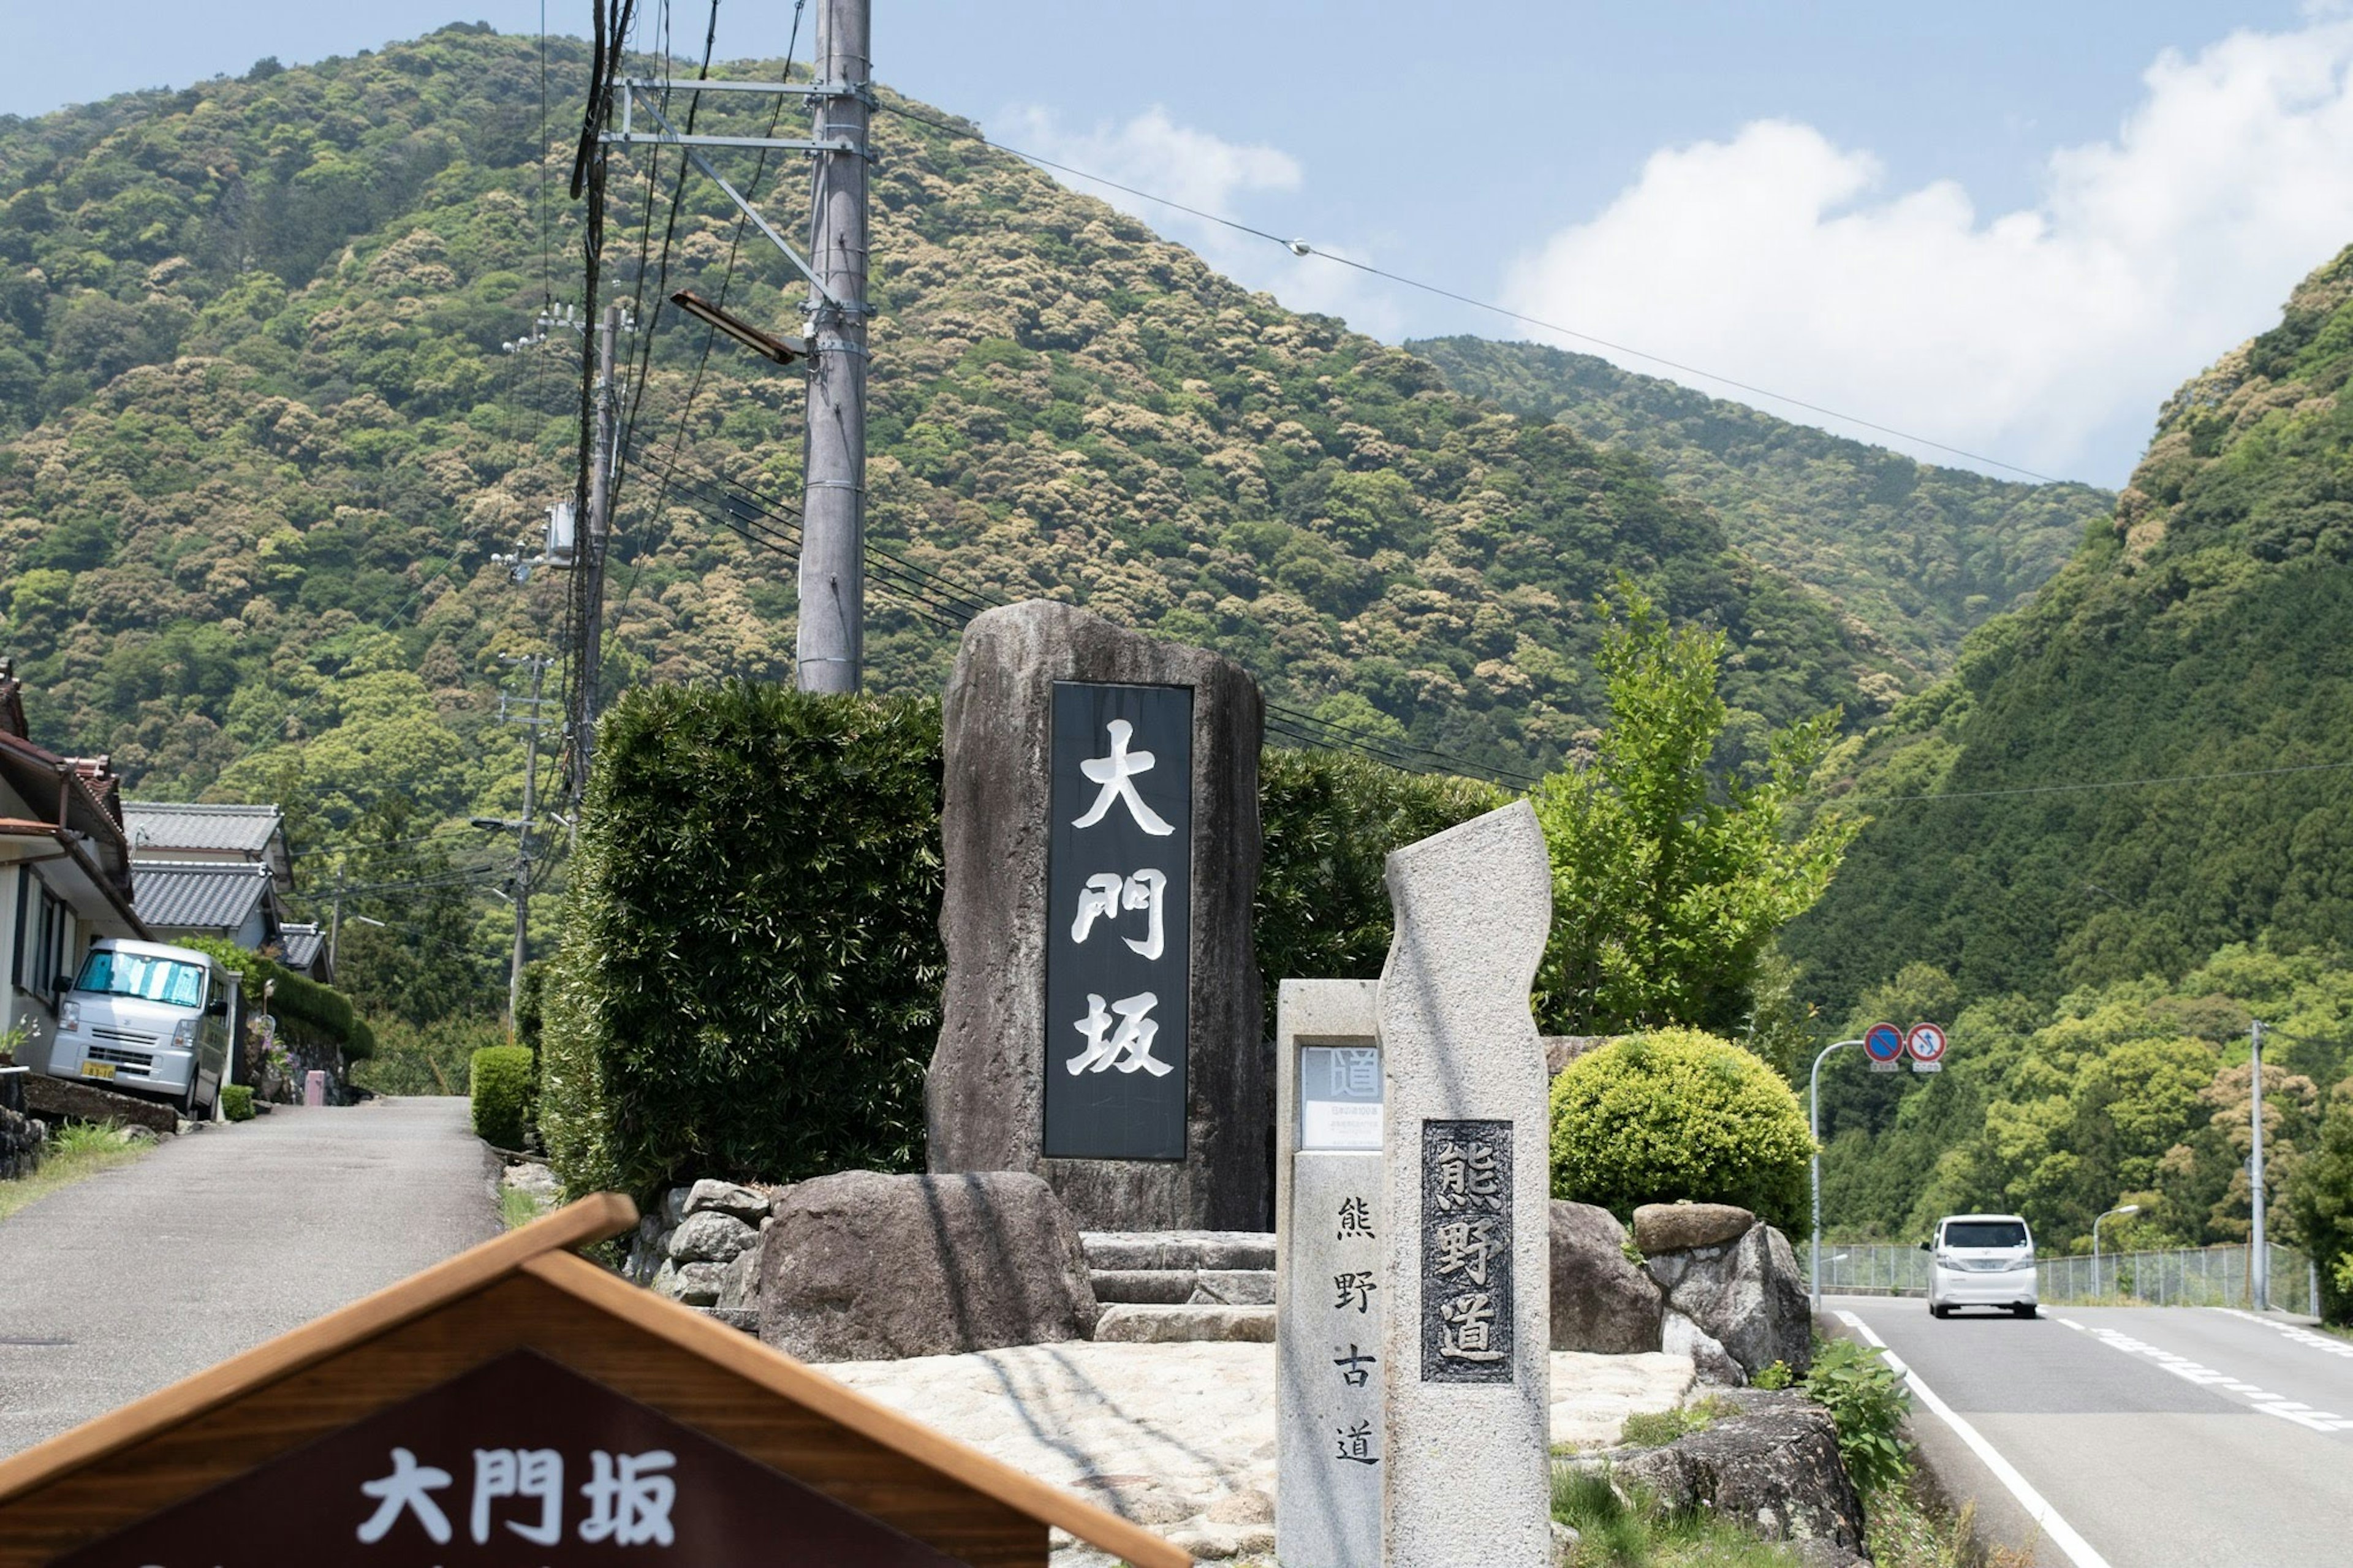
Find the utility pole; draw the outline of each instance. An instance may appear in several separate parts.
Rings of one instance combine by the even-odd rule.
[[[570,718],[575,765],[572,786],[575,804],[586,792],[598,709],[597,679],[600,669],[605,570],[611,529],[612,493],[618,395],[615,377],[616,345],[623,326],[622,306],[617,301],[607,304],[596,330],[597,375],[595,385],[594,448],[588,481],[589,519],[579,545],[578,591],[580,606],[578,659]]]
[[[2263,1078],[2262,1048],[2263,1026],[2261,1020],[2251,1021],[2251,1079],[2252,1149],[2250,1165],[2251,1196],[2251,1248],[2249,1279],[2252,1303],[2257,1312],[2269,1310],[2268,1273],[2263,1153]]]
[[[803,545],[799,563],[797,683],[803,691],[854,693],[862,684],[863,558],[867,319],[869,137],[871,104],[870,0],[820,0],[816,37],[812,138],[815,142],[811,230],[810,363],[806,438]]]
[[[328,943],[330,981],[341,980],[337,970],[340,929],[346,882],[346,858],[339,853],[336,865],[336,880],[333,888]]]
[[[509,1023],[511,1034],[519,1034],[519,1013],[522,974],[528,961],[528,914],[532,881],[531,835],[534,823],[536,767],[540,722],[539,709],[543,681],[548,660],[535,656],[519,660],[531,670],[532,689],[521,722],[528,727],[526,766],[522,814],[518,827],[518,853],[514,891],[515,924],[510,977]]]

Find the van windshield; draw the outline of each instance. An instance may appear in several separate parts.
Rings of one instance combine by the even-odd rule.
[[[205,968],[186,962],[132,952],[99,950],[89,954],[74,989],[86,993],[122,995],[196,1009],[204,1004]]]
[[[2025,1246],[2028,1240],[2025,1226],[2017,1221],[1974,1221],[1947,1224],[1944,1235],[1944,1245],[1948,1248],[2013,1248]]]

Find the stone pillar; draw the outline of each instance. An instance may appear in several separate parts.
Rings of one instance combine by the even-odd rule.
[[[932,1172],[1012,1170],[1043,1175],[1085,1229],[1264,1229],[1271,1221],[1271,1102],[1250,917],[1261,858],[1257,771],[1264,708],[1254,681],[1235,663],[1203,650],[1148,638],[1072,606],[1035,601],[986,612],[967,626],[945,694],[943,829],[946,884],[940,924],[950,958],[941,1030],[925,1088]],[[1190,710],[1188,840],[1180,852],[1124,802],[1074,839],[1080,815],[1053,809],[1056,760],[1108,758],[1110,738],[1056,733],[1059,682],[1066,731],[1082,708],[1073,686],[1178,689]],[[1073,1102],[1091,1129],[1116,1128],[1120,1095],[1129,1087],[1180,1110],[1131,1142],[1151,1157],[1052,1158],[1046,1148],[1050,1073],[1067,1139]],[[1085,893],[1082,868],[1128,879],[1078,940],[1049,906]],[[1067,1018],[1049,1007],[1049,961],[1136,964],[1151,955],[1145,978],[1061,979]],[[1066,865],[1050,886],[1050,847],[1060,833],[1066,860],[1074,841],[1105,864]],[[1136,693],[1138,734],[1150,715],[1176,711],[1166,691]],[[1164,865],[1157,882],[1131,864],[1141,830]],[[1185,1074],[1175,1085],[1140,1058],[1180,1052]],[[1135,773],[1146,803],[1181,781]],[[1130,1025],[1147,1021],[1163,1027],[1159,1040]],[[1135,1005],[1148,990],[1159,999],[1148,1015]]]
[[[1549,1305],[1546,1075],[1528,999],[1551,920],[1551,876],[1545,843],[1532,807],[1525,800],[1390,854],[1387,872],[1396,931],[1378,993],[1378,1037],[1386,1081],[1383,1237],[1390,1300],[1381,1370],[1385,1388],[1384,1561],[1414,1568],[1543,1568],[1549,1552]]]
[[[1377,984],[1370,981],[1284,980],[1280,985],[1276,1039],[1278,1447],[1275,1556],[1285,1568],[1366,1568],[1381,1561],[1382,1381],[1378,1373],[1388,1300],[1381,1233],[1381,1088],[1376,1032]]]

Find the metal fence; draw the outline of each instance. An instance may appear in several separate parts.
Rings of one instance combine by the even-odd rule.
[[[2156,1305],[2248,1307],[2252,1302],[2247,1275],[2252,1249],[2242,1247],[2104,1254],[2096,1262],[2089,1256],[2044,1258],[2036,1261],[2039,1300],[2045,1305],[2135,1301]],[[1929,1282],[1930,1254],[1916,1247],[1885,1244],[1827,1244],[1823,1246],[1822,1289],[1831,1293],[1926,1296]],[[2270,1246],[2270,1303],[2276,1310],[2314,1313],[2316,1277],[2310,1258],[2296,1248]]]

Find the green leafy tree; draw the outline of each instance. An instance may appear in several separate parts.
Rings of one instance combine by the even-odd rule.
[[[2353,1321],[2353,1078],[2337,1084],[2327,1097],[2327,1109],[2318,1132],[2316,1152],[2300,1164],[2289,1191],[2289,1205],[2303,1241],[2322,1265],[2324,1316],[2337,1325]]]
[[[1555,924],[1536,984],[1539,1018],[1558,1032],[1610,1033],[1678,1023],[1729,1033],[1745,1025],[1761,958],[1776,931],[1822,896],[1855,829],[1837,813],[1822,813],[1803,833],[1792,832],[1791,811],[1833,735],[1836,715],[1830,711],[1772,734],[1762,778],[1713,780],[1708,767],[1730,713],[1716,686],[1726,639],[1722,632],[1671,626],[1656,603],[1624,578],[1598,658],[1607,683],[1610,716],[1591,763],[1549,776],[1533,796],[1551,851]]]

